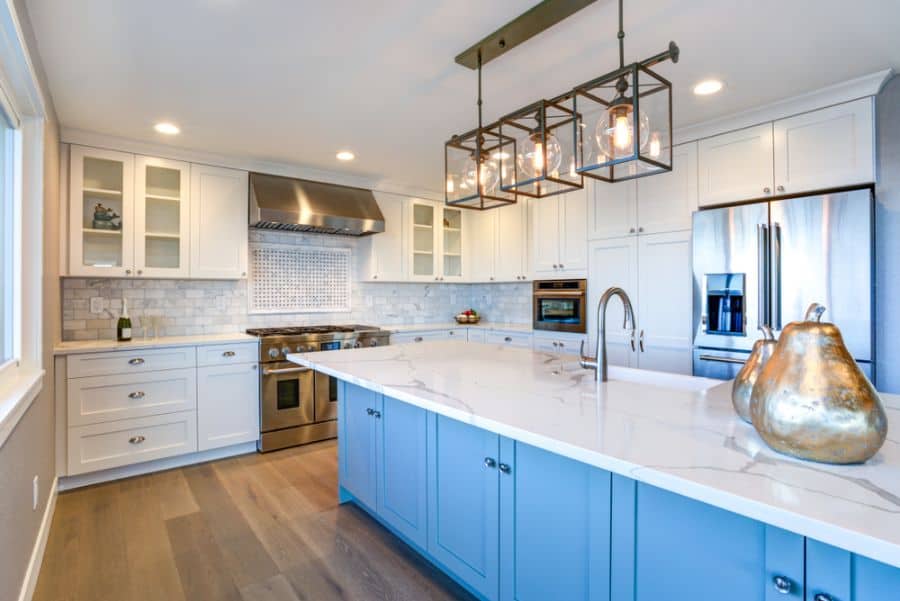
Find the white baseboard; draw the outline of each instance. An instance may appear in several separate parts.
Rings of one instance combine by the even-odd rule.
[[[19,601],[30,601],[33,597],[38,579],[55,510],[59,487],[59,479],[55,478],[51,487],[42,520],[25,575],[19,595]]]
[[[58,487],[60,492],[87,486],[184,466],[239,455],[256,452],[256,442],[247,442],[226,447],[151,461],[78,475],[60,477]]]

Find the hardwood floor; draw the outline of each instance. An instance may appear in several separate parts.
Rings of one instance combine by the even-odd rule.
[[[60,494],[34,599],[40,601],[158,600],[162,601],[227,600],[243,601],[420,600],[474,599],[354,505],[338,506],[336,444],[331,441],[262,455],[253,454],[75,490]]]

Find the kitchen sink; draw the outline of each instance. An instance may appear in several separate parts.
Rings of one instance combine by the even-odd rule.
[[[722,383],[722,381],[708,378],[689,376],[649,370],[628,368],[609,365],[608,370],[609,381],[621,381],[645,384],[657,387],[685,391],[701,392]]]

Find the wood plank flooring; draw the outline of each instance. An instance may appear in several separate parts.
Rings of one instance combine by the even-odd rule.
[[[330,441],[263,455],[254,454],[152,474],[67,492],[59,496],[34,601],[158,600],[163,601],[286,601],[377,600],[406,601],[474,599],[355,506],[338,504],[336,443]]]

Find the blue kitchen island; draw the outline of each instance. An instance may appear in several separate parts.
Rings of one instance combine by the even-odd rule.
[[[864,466],[831,466],[799,461],[775,453],[731,410],[730,383],[610,367],[610,382],[599,384],[570,357],[500,346],[460,342],[435,342],[290,356],[289,360],[339,378],[339,472],[341,501],[355,503],[479,598],[492,600],[703,601],[900,601],[900,443],[891,431],[883,450]],[[900,398],[885,394],[890,425],[900,424]]]

